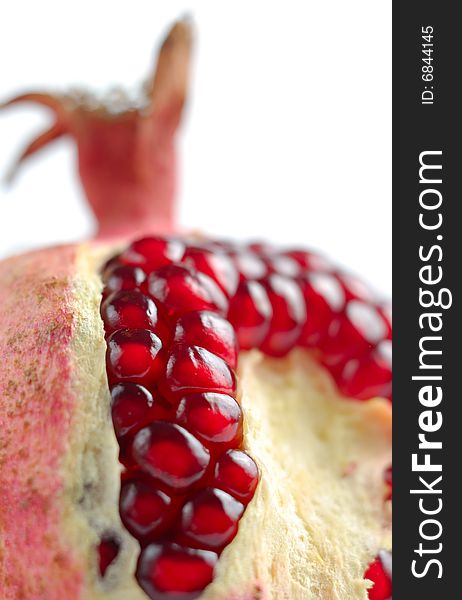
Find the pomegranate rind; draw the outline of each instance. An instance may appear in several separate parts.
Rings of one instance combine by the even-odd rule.
[[[0,262],[0,308],[2,335],[0,339],[0,417],[1,429],[0,460],[0,527],[3,548],[0,557],[0,586],[4,600],[45,597],[42,590],[47,590],[50,600],[66,597],[78,598],[83,582],[83,559],[62,534],[62,526],[69,490],[63,475],[63,457],[67,456],[78,401],[71,382],[73,377],[71,346],[77,329],[73,308],[73,280],[76,270],[77,248],[71,246],[32,253]]]

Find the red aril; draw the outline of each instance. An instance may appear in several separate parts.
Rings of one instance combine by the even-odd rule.
[[[328,366],[334,366],[345,363],[349,358],[358,357],[370,350],[377,344],[386,337],[387,328],[384,319],[375,306],[361,300],[351,300],[347,303],[344,313],[336,318],[330,325],[326,338],[320,342],[319,346],[324,356],[323,359]]]
[[[237,534],[238,522],[244,510],[244,506],[227,493],[219,489],[208,488],[199,492],[184,505],[181,514],[179,528],[179,536],[181,540],[196,547],[218,551],[228,544]]]
[[[108,335],[116,330],[125,328],[134,329],[148,329],[154,332],[164,341],[168,339],[168,330],[166,325],[162,320],[158,313],[157,307],[153,300],[138,290],[131,290],[116,292],[110,295],[103,303],[101,307],[101,314],[105,327],[106,335]]]
[[[268,270],[264,260],[254,253],[246,250],[239,249],[229,253],[239,273],[241,281],[255,280],[263,277],[267,274]]]
[[[138,563],[136,576],[139,583],[151,600],[193,600],[201,595],[204,588],[212,581],[214,570],[218,557],[214,552],[192,549],[173,544],[151,544],[142,551]]]
[[[306,310],[306,318],[299,341],[300,345],[310,347],[316,346],[327,334],[329,327],[334,319],[344,307],[345,298],[343,290],[335,276],[329,273],[311,273],[299,279],[298,280],[305,300]]]
[[[345,395],[362,400],[367,400],[376,396],[386,397],[391,399],[392,349],[390,340],[384,339],[375,348],[358,358],[352,359],[346,363],[338,379],[338,384],[340,389]]]
[[[171,497],[164,492],[158,489],[153,485],[141,480],[133,480],[124,482],[121,489],[119,506],[122,520],[126,528],[136,537],[145,539],[154,535],[159,535],[170,523],[174,516],[175,512]]]
[[[122,264],[141,267],[148,273],[163,266],[179,261],[183,255],[184,249],[184,244],[179,240],[156,237],[147,237],[135,241],[121,254],[119,259]]]
[[[143,386],[132,383],[120,383],[112,387],[111,392],[111,409],[114,428],[117,437],[120,438],[139,429],[153,421],[159,419],[164,419],[170,417],[170,406],[158,397],[154,399],[151,393]]]
[[[213,485],[229,493],[243,503],[246,504],[252,499],[259,479],[258,467],[250,456],[246,453],[240,450],[229,450],[221,456],[216,465]]]
[[[182,261],[186,265],[195,269],[208,276],[215,281],[215,282],[228,297],[232,296],[235,292],[239,281],[239,275],[235,266],[232,260],[225,252],[213,251],[209,249],[197,247],[188,247],[185,252]]]
[[[331,264],[321,255],[312,251],[302,250],[292,250],[282,253],[282,254],[294,260],[306,271],[330,271],[332,268]]]
[[[105,535],[101,540],[97,548],[98,557],[99,561],[99,572],[102,577],[104,577],[108,568],[114,561],[118,555],[120,548],[120,543],[113,536],[109,535]]]
[[[226,394],[210,393],[202,393],[200,394],[193,394],[183,397],[178,406],[176,417],[176,421],[191,432],[206,445],[214,445],[218,444],[222,447],[238,447],[242,441],[242,411],[236,400]]]
[[[277,357],[284,356],[294,347],[300,336],[306,317],[306,310],[303,296],[299,286],[292,279],[276,274],[270,274],[263,282],[272,306],[272,317],[268,333],[259,348],[266,354]]]
[[[110,384],[121,382],[130,382],[148,386],[153,383],[162,371],[165,365],[165,361],[162,350],[162,343],[158,336],[148,330],[142,329],[123,329],[115,332],[108,338],[106,358],[107,372]]]
[[[223,359],[234,370],[237,365],[237,356],[238,352],[236,335],[231,323],[219,315],[210,311],[197,311],[190,312],[180,317],[175,326],[174,342],[178,344],[195,345],[204,348]]]
[[[266,289],[258,281],[244,281],[239,284],[237,292],[230,302],[229,311],[227,317],[235,329],[240,349],[244,350],[259,347],[268,333],[272,316],[272,309]]]
[[[368,591],[368,596],[369,600],[391,600],[392,596],[392,585],[391,574],[386,567],[384,560],[391,562],[391,558],[389,553],[382,553],[387,556],[382,557],[379,555],[369,566],[364,574],[364,578],[373,581],[372,587]]]
[[[177,492],[183,492],[201,480],[205,475],[210,459],[209,451],[190,433],[181,426],[171,423],[158,421],[140,430],[135,436],[132,443],[131,453],[135,461],[148,475],[158,480],[169,488]]]
[[[229,303],[222,291],[210,277],[183,265],[169,265],[151,273],[149,277],[149,293],[162,307],[166,314],[172,317],[178,317],[187,312],[198,310],[210,310],[225,314]]]
[[[265,259],[268,269],[270,273],[274,273],[288,277],[293,278],[301,275],[303,269],[298,262],[289,256],[286,256],[282,254],[276,254]]]
[[[234,373],[222,359],[204,348],[197,346],[190,346],[179,344],[173,346],[168,357],[165,375],[159,382],[159,388],[166,399],[174,403],[185,395],[196,392],[215,392],[234,395],[236,388],[236,382]]]
[[[106,270],[103,276],[103,280],[105,284],[104,292],[105,296],[117,291],[139,289],[141,288],[146,279],[146,274],[141,268],[117,264],[107,270]]]

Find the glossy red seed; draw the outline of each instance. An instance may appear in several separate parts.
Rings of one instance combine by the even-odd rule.
[[[110,536],[104,536],[101,540],[97,548],[99,569],[100,574],[103,578],[108,568],[113,562],[118,555],[120,547],[119,543],[114,537]]]
[[[299,344],[303,346],[310,347],[317,346],[321,340],[325,337],[332,322],[343,308],[345,301],[345,297],[344,292],[336,277],[328,273],[312,273],[298,280],[305,300],[307,316],[299,339]]]
[[[114,428],[117,437],[120,438],[133,431],[139,429],[153,421],[159,419],[164,419],[170,416],[170,407],[165,402],[158,398],[154,399],[151,393],[143,386],[131,383],[121,383],[112,387],[111,392],[111,409]]]
[[[199,492],[190,500],[184,506],[181,513],[179,531],[180,538],[193,546],[205,549],[220,550],[234,538],[238,529],[238,522],[244,510],[244,506],[230,495],[222,490],[213,488],[208,488]]]
[[[106,296],[114,292],[125,290],[131,290],[141,288],[146,279],[146,274],[141,268],[116,264],[115,266],[109,268],[103,275],[103,281],[105,284],[104,293]]]
[[[190,312],[180,317],[175,326],[174,342],[189,345],[195,345],[206,349],[223,359],[232,369],[236,369],[238,352],[236,334],[230,322],[215,313],[208,311],[199,311],[195,312]]]
[[[387,488],[387,492],[385,498],[387,500],[391,500],[392,498],[392,466],[391,466],[386,469],[384,476],[384,480]]]
[[[283,252],[283,255],[290,257],[294,260],[304,269],[308,271],[329,271],[333,268],[327,259],[319,254],[311,251],[301,250],[295,250],[297,249]]]
[[[152,600],[193,600],[199,597],[206,586],[212,581],[215,565],[218,559],[215,552],[190,549],[174,544],[151,544],[142,551],[138,563],[136,577],[141,587]]]
[[[211,278],[186,266],[176,265],[170,265],[152,272],[149,278],[149,292],[162,306],[168,315],[177,317],[190,311],[205,310],[210,310],[225,314],[228,306],[228,302],[223,292]]]
[[[367,400],[376,396],[391,398],[392,374],[392,345],[390,340],[383,340],[373,349],[359,358],[355,358],[348,361],[345,365],[338,380],[339,389],[346,395],[362,400]]]
[[[268,334],[263,341],[260,347],[263,352],[269,355],[277,357],[284,356],[293,348],[301,334],[302,327],[306,319],[306,310],[303,296],[300,288],[295,281],[277,274],[271,274],[263,282],[272,306],[273,313]]]
[[[267,274],[268,270],[264,260],[254,253],[249,251],[241,250],[234,251],[230,254],[235,265],[239,273],[241,281],[253,280],[262,278]]]
[[[386,338],[392,340],[392,308],[391,304],[387,303],[381,303],[377,308],[379,312],[382,316],[386,324],[387,329]]]
[[[268,267],[269,273],[274,273],[288,277],[293,278],[301,275],[303,269],[302,268],[297,261],[290,257],[282,254],[278,254],[273,256],[268,257],[265,261]]]
[[[276,248],[271,244],[265,241],[255,241],[247,244],[247,249],[261,257],[268,257],[275,254]]]
[[[330,325],[327,337],[319,345],[324,355],[324,359],[327,365],[335,366],[340,363],[344,363],[348,358],[359,357],[369,351],[386,336],[386,323],[376,307],[365,302],[352,299],[347,305],[344,313]]]
[[[370,564],[363,577],[373,582],[372,586],[368,591],[368,596],[369,600],[391,600],[392,596],[392,582],[390,574],[385,567],[379,556],[375,561]]]
[[[132,445],[132,455],[136,463],[151,476],[177,492],[184,491],[203,478],[210,460],[209,451],[188,431],[176,424],[158,421],[142,429],[135,435]]]
[[[187,429],[207,445],[212,444],[218,444],[225,447],[238,446],[242,441],[242,411],[236,400],[226,394],[208,393],[187,395],[182,399],[177,409],[176,418],[177,422]]]
[[[230,253],[234,252],[240,249],[240,244],[234,240],[228,240],[220,239],[222,240],[217,240],[207,239],[209,240],[202,241],[200,245],[205,248],[209,249],[213,251],[218,251]]]
[[[164,377],[159,382],[159,388],[166,399],[175,402],[185,395],[197,392],[216,392],[234,395],[236,388],[236,380],[233,372],[221,358],[205,349],[198,346],[188,346],[179,343],[171,349],[168,359]]]
[[[128,291],[121,291],[111,294],[103,303],[101,307],[101,315],[105,326],[106,336],[116,330],[125,328],[134,329],[148,329],[154,332],[162,339],[168,339],[168,329],[166,325],[158,314],[157,308],[153,300],[138,290],[132,290]]]
[[[229,450],[221,456],[216,465],[213,485],[227,492],[246,505],[252,498],[258,483],[259,477],[258,467],[250,456],[241,450]]]
[[[215,281],[215,282],[228,297],[233,295],[236,291],[239,279],[239,275],[235,266],[232,260],[225,252],[219,251],[213,251],[209,249],[197,247],[188,247],[185,252],[182,261],[186,265],[208,276]]]
[[[373,291],[362,279],[351,273],[342,272],[336,275],[345,292],[346,301],[355,300],[362,300],[366,302],[371,303],[376,300],[376,295]]]
[[[167,527],[174,516],[174,509],[171,498],[166,493],[143,481],[128,481],[123,484],[121,489],[119,506],[122,520],[125,526],[131,534],[138,538],[145,538],[161,534]]]
[[[113,332],[107,342],[106,364],[108,377],[110,384],[121,382],[139,383],[148,387],[155,381],[164,367],[165,361],[163,356],[161,339],[152,332],[144,329],[137,329],[131,330],[126,329]]]
[[[228,319],[235,329],[240,349],[244,350],[259,347],[268,333],[272,316],[272,307],[265,289],[258,281],[245,281],[240,283],[237,291],[235,295],[231,300],[228,315]]]
[[[134,241],[121,255],[119,259],[121,263],[129,265],[142,267],[147,273],[166,265],[179,261],[183,255],[184,249],[184,244],[178,240],[174,240],[158,237],[148,237]]]

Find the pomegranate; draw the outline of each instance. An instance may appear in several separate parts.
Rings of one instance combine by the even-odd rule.
[[[285,249],[259,242],[246,245],[176,231],[174,224],[174,138],[185,98],[191,33],[187,22],[175,24],[163,45],[143,107],[129,107],[117,114],[64,95],[26,94],[8,102],[36,101],[53,109],[57,123],[24,151],[20,162],[60,135],[73,135],[79,148],[79,170],[86,194],[100,225],[95,241],[35,251],[0,262],[0,312],[2,321],[0,391],[0,469],[1,599],[92,600],[157,600],[358,599],[387,600],[391,595],[390,535],[391,463],[391,322],[382,302],[312,251]]]

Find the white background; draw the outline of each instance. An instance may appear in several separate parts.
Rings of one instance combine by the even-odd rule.
[[[128,2],[96,0],[30,2],[17,0],[3,5],[0,23],[0,100],[27,88],[35,89],[85,85],[101,91],[119,82],[133,87],[148,71],[153,61],[153,52],[171,21],[186,12],[194,16],[197,38],[190,106],[181,133],[181,223],[221,236],[265,239],[319,248],[362,275],[384,293],[391,293],[391,2],[366,0],[214,2],[132,0]],[[63,139],[26,166],[11,189],[0,186],[0,257],[24,248],[90,236],[94,226],[78,185],[72,141]],[[46,124],[49,116],[44,109],[23,107],[0,112],[0,174],[4,174],[23,143]]]

